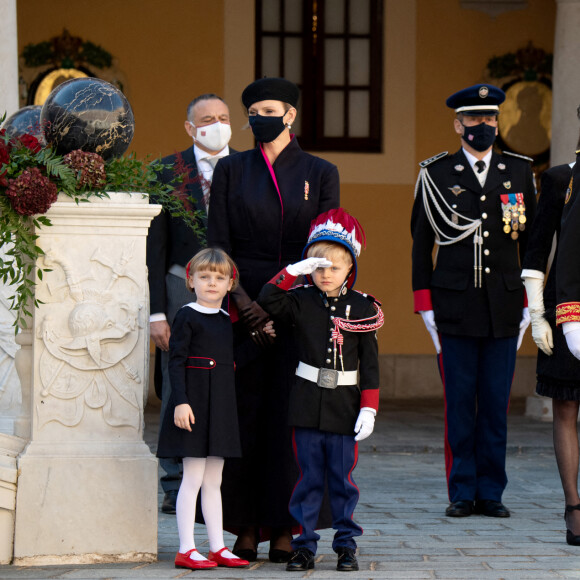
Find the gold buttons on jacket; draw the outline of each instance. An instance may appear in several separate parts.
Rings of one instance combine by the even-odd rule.
[[[485,201],[486,199],[486,195],[482,195],[480,198],[481,201]]]
[[[484,237],[489,237],[489,233],[488,231],[484,231],[483,234]]]
[[[491,271],[489,267],[486,267],[485,269],[485,273],[489,274]]]
[[[487,213],[483,212],[485,213],[482,213],[482,217],[483,219],[487,219],[488,216]]]
[[[485,249],[484,251],[484,255],[489,256],[490,254],[490,253],[489,249]]]

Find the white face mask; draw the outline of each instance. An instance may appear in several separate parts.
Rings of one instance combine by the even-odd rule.
[[[231,127],[229,124],[218,122],[200,127],[196,127],[191,121],[190,125],[197,128],[197,136],[192,139],[210,151],[220,151],[228,144],[231,137]]]

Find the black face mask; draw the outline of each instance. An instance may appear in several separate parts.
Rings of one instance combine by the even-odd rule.
[[[464,128],[463,140],[471,147],[475,150],[481,152],[485,151],[491,147],[495,141],[496,137],[496,128],[485,123],[481,123],[475,126],[466,126],[462,124]]]
[[[254,115],[249,117],[249,123],[252,131],[257,141],[264,143],[272,142],[280,135],[285,128],[285,125],[283,120],[284,116],[278,117],[270,116]]]

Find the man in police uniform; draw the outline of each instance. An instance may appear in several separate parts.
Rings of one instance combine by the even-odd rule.
[[[500,500],[506,485],[505,460],[508,404],[517,350],[529,321],[520,274],[520,263],[525,251],[528,225],[533,219],[535,208],[535,189],[529,158],[509,153],[497,154],[491,150],[497,134],[499,107],[506,97],[502,90],[490,85],[474,85],[447,98],[447,106],[455,110],[454,130],[461,137],[461,149],[454,154],[441,153],[421,163],[411,224],[413,239],[413,284],[415,311],[421,314],[437,350],[439,369],[443,381],[446,407],[446,465],[450,503],[446,516],[461,517],[477,513],[493,517],[509,517],[510,513]],[[434,265],[433,244],[439,245]]]

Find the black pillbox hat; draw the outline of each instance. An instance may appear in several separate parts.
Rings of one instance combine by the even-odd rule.
[[[293,83],[283,78],[269,78],[267,77],[256,80],[245,88],[242,94],[242,102],[247,109],[254,103],[265,100],[275,100],[290,104],[294,107],[297,106],[300,93],[299,88]]]

